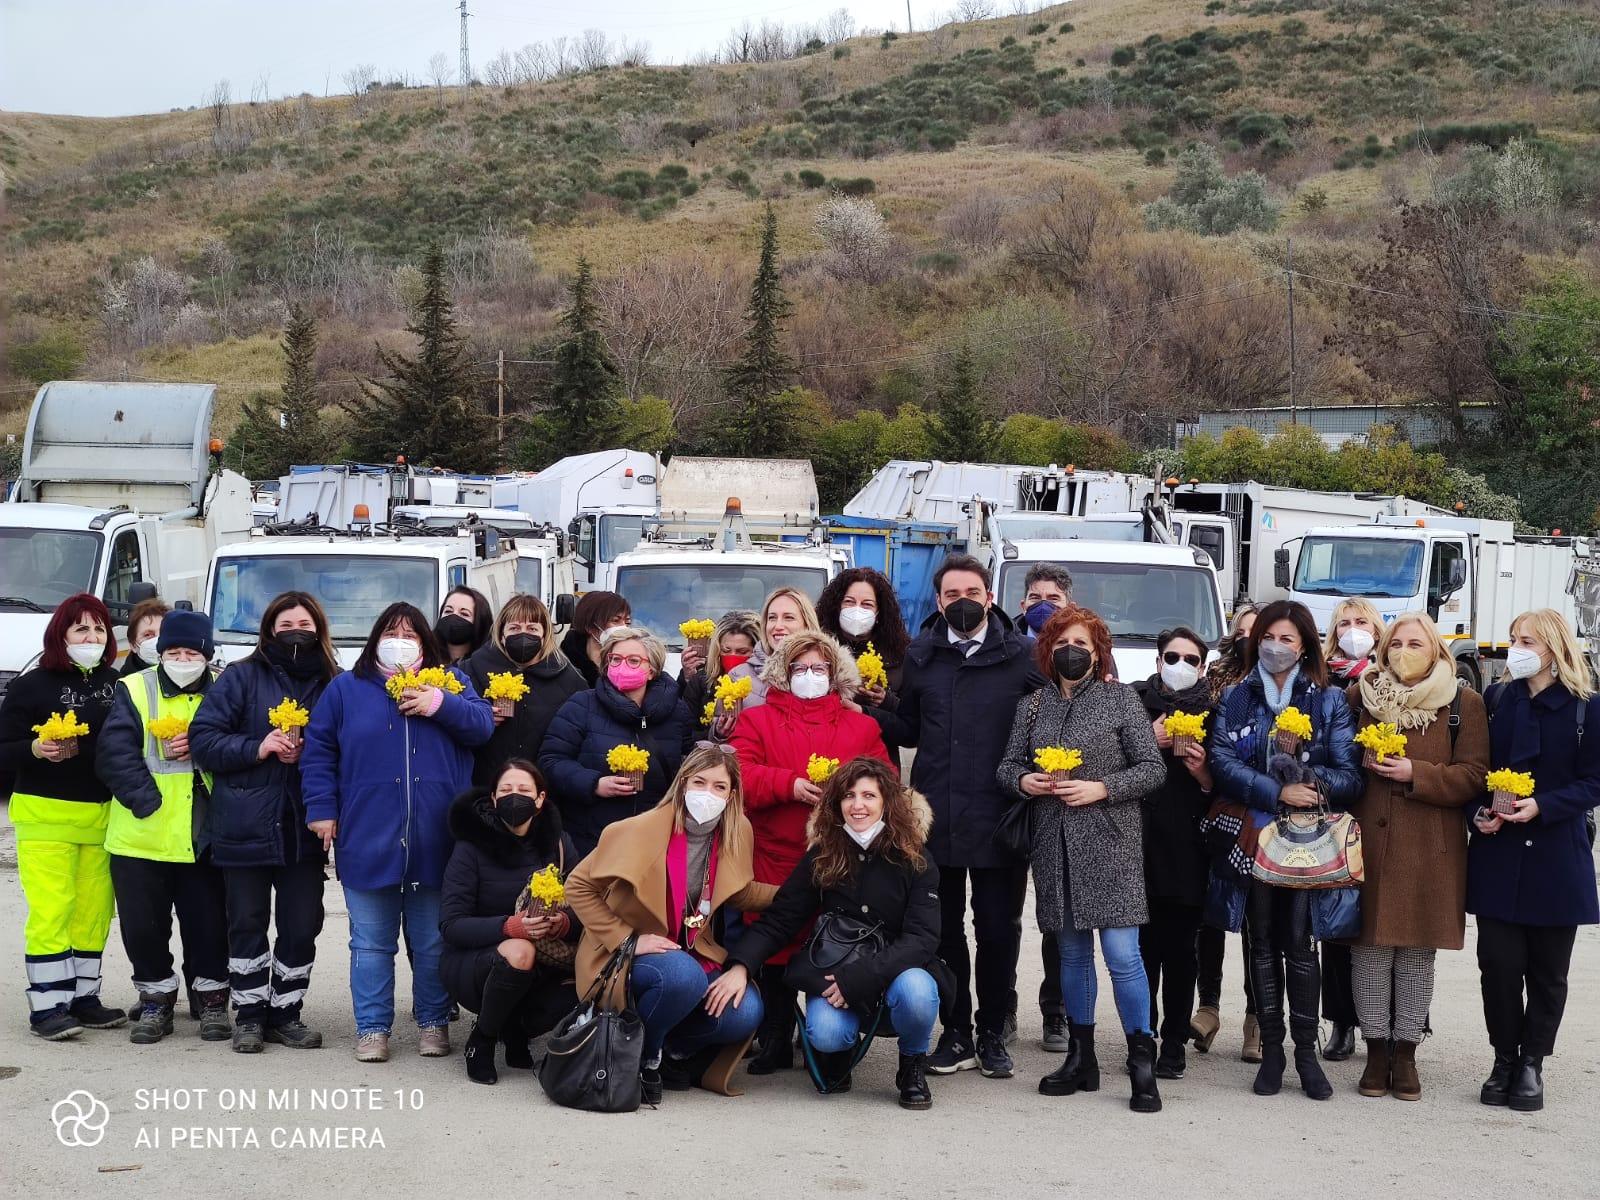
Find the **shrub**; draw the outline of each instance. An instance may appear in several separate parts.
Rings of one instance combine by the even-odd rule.
[[[875,191],[875,183],[870,177],[858,177],[850,179],[832,179],[832,187],[843,195],[851,197],[860,197],[872,195]]]
[[[69,330],[53,329],[31,340],[15,342],[7,349],[6,360],[10,373],[38,386],[51,381],[69,379],[76,375],[83,365],[85,350],[81,340]]]
[[[1118,67],[1130,66],[1136,61],[1137,53],[1133,47],[1123,46],[1115,49],[1112,53],[1110,59],[1111,65]]]
[[[826,177],[822,172],[811,169],[803,169],[798,172],[798,179],[801,185],[811,189],[820,188],[827,183]]]
[[[1326,190],[1319,187],[1313,187],[1302,190],[1298,197],[1298,202],[1302,210],[1308,214],[1316,214],[1325,210],[1330,202]]]
[[[742,168],[736,168],[727,172],[724,178],[726,185],[735,190],[743,190],[751,183],[750,173]]]
[[[1058,33],[1063,34],[1069,34],[1075,31],[1075,27],[1072,23],[1068,22],[1066,23],[1062,23],[1058,28]]]
[[[1044,22],[1037,22],[1028,26],[1026,32],[1028,36],[1037,36],[1047,33],[1049,28],[1048,23]]]
[[[1156,168],[1165,165],[1167,155],[1163,148],[1156,146],[1146,150],[1144,156],[1146,164]]]

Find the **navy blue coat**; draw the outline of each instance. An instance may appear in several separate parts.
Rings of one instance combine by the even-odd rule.
[[[230,666],[214,682],[190,724],[190,743],[193,760],[214,776],[206,830],[215,864],[220,867],[274,866],[309,859],[326,861],[320,840],[307,829],[299,765],[282,763],[276,756],[258,759],[259,744],[273,730],[267,712],[288,697],[312,711],[327,684],[322,678],[296,678],[254,654]]]
[[[1015,632],[1000,610],[991,609],[983,645],[967,658],[950,642],[944,617],[935,616],[908,648],[896,710],[869,710],[880,725],[886,743],[916,748],[910,783],[926,797],[933,811],[933,823],[926,850],[938,866],[990,868],[1017,865],[1014,860],[994,844],[994,831],[1011,800],[996,780],[996,771],[1006,751],[1018,702],[1044,682],[1033,664],[1033,643]]]
[[[1505,823],[1495,835],[1485,835],[1473,828],[1469,842],[1466,909],[1474,915],[1527,925],[1561,927],[1600,923],[1593,858],[1587,839],[1584,814],[1600,803],[1600,695],[1588,698],[1581,748],[1577,727],[1577,699],[1558,681],[1531,697],[1525,680],[1494,687],[1485,697],[1490,717],[1491,769],[1508,768],[1533,774],[1539,813],[1530,823]]]
[[[607,825],[655,807],[666,793],[697,733],[674,680],[661,675],[649,683],[641,707],[627,698],[602,674],[592,689],[575,693],[562,705],[547,728],[538,762],[549,781],[561,812],[563,826],[582,856],[591,853]],[[615,774],[605,760],[614,747],[632,744],[650,753],[643,791],[623,797],[600,798],[594,789],[602,777]]]

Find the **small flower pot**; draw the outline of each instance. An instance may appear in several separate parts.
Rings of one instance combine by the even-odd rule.
[[[1303,740],[1300,736],[1286,730],[1277,730],[1274,735],[1277,748],[1280,752],[1296,758],[1300,754]]]
[[[624,777],[628,779],[636,792],[641,792],[644,786],[645,776],[645,771],[636,771],[626,773]]]
[[[284,735],[293,747],[299,747],[303,740],[303,727],[295,726],[283,731]]]
[[[169,760],[177,759],[178,755],[174,752],[173,745],[175,738],[158,739],[161,752],[163,757]]]
[[[698,653],[703,661],[708,657],[709,652],[710,640],[703,638],[692,638],[687,640],[685,647],[686,651],[692,650]]]
[[[1380,761],[1374,751],[1369,748],[1364,748],[1363,761],[1363,766],[1369,769],[1377,765]]]
[[[508,719],[514,715],[516,701],[508,698],[496,698],[492,700],[493,711],[495,716]]]
[[[1499,816],[1513,815],[1517,810],[1516,803],[1519,798],[1509,791],[1497,789],[1492,792],[1492,811]]]
[[[1197,740],[1191,735],[1178,734],[1172,736],[1172,752],[1175,757],[1181,757],[1185,755],[1189,748],[1197,744]]]
[[[56,744],[59,748],[61,760],[76,757],[79,753],[79,738],[74,737],[57,740]]]
[[[1057,782],[1066,782],[1072,780],[1072,769],[1058,769],[1050,773],[1053,779]]]

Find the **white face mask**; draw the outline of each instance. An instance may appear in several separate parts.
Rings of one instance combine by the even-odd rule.
[[[868,848],[879,834],[885,827],[885,823],[881,818],[872,825],[863,831],[858,831],[848,825],[844,827],[847,834],[862,850]]]
[[[710,791],[695,789],[690,789],[685,791],[685,806],[691,818],[698,824],[705,824],[719,817],[726,807],[727,798]]]
[[[841,630],[855,638],[864,635],[875,627],[877,616],[876,611],[860,607],[848,607],[840,610],[838,619]]]
[[[1186,662],[1180,661],[1173,664],[1161,664],[1160,677],[1167,688],[1174,692],[1182,692],[1194,686],[1199,678],[1199,669]]]
[[[1507,652],[1506,665],[1507,673],[1514,679],[1526,679],[1538,674],[1543,665],[1543,657],[1536,652],[1522,647],[1513,647]]]
[[[181,688],[186,688],[198,680],[208,667],[204,659],[169,660],[163,659],[161,665],[170,680]]]
[[[75,664],[82,668],[89,669],[98,665],[105,652],[105,647],[103,643],[79,643],[68,644],[66,648],[68,655]]]
[[[798,698],[804,700],[815,700],[827,695],[832,686],[830,679],[808,671],[804,674],[792,676],[790,681],[791,691]]]
[[[1364,659],[1369,655],[1375,643],[1373,635],[1366,629],[1356,626],[1351,626],[1338,636],[1338,646],[1353,660]]]
[[[377,652],[378,661],[385,668],[392,671],[398,671],[410,667],[419,659],[421,652],[419,641],[408,638],[385,637],[380,639]]]
[[[155,665],[159,658],[157,635],[151,635],[139,642],[136,648],[137,656],[148,665]]]

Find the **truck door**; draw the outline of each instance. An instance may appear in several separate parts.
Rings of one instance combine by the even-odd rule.
[[[1466,599],[1470,591],[1466,586],[1469,567],[1465,542],[1450,540],[1437,540],[1433,544],[1428,573],[1427,610],[1444,636],[1467,633]]]
[[[114,618],[119,622],[126,622],[131,605],[130,593],[133,585],[144,580],[144,567],[137,529],[130,527],[119,532],[112,543],[107,561],[106,582],[103,597]]]

